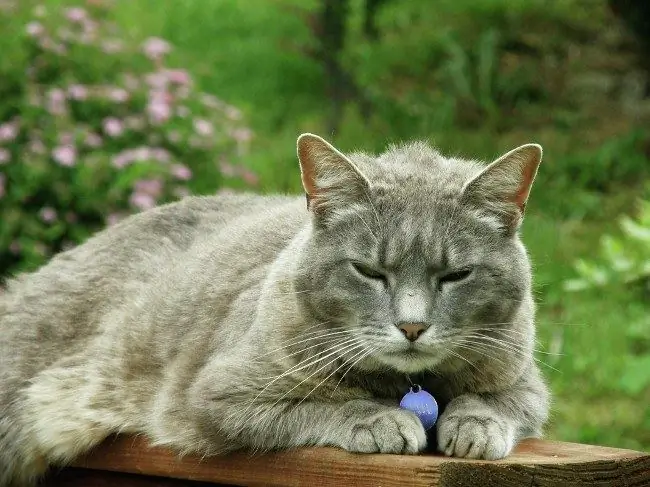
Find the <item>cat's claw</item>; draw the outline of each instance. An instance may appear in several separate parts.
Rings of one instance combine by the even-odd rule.
[[[508,422],[481,415],[471,415],[456,415],[442,416],[439,421],[437,431],[437,437],[438,449],[447,456],[451,456],[474,459],[498,460],[508,455],[514,446],[515,440],[515,427]]]
[[[346,447],[347,451],[363,453],[415,454],[423,450],[426,446],[426,433],[419,419],[411,412],[398,409],[389,409],[377,413],[359,422],[353,426],[349,443]]]

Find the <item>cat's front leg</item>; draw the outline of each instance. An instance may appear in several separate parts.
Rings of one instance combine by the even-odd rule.
[[[335,427],[325,435],[323,444],[327,445],[338,446],[352,452],[375,453],[415,454],[426,448],[426,434],[421,422],[413,413],[394,407],[389,407],[365,400],[349,401],[342,405],[338,413],[342,421],[341,428]]]
[[[514,385],[495,392],[476,394],[463,394],[453,399],[447,406],[437,424],[437,444],[438,450],[449,456],[479,459],[495,460],[508,456],[520,438],[528,436],[538,436],[542,425],[548,415],[548,393],[535,367],[531,366]]]
[[[220,410],[217,416],[229,418],[225,422],[218,420],[214,427],[224,433],[242,449],[261,451],[309,446],[329,446],[338,447],[351,452],[373,453],[414,454],[426,449],[426,434],[419,419],[413,413],[394,407],[388,407],[369,400],[352,400],[344,403],[306,401],[297,405],[293,402],[281,402],[277,404],[261,404],[253,409],[256,413],[249,415],[245,404],[227,403],[215,403],[211,406]]]
[[[189,413],[200,431],[201,443],[210,444],[209,450],[218,452],[239,449],[260,451],[310,446],[332,446],[359,453],[381,453],[414,454],[426,448],[426,432],[417,416],[396,406],[385,405],[368,398],[354,398],[354,392],[339,390],[339,398],[348,396],[346,401],[314,397],[302,401],[302,397],[268,398],[260,396],[257,389],[248,390],[240,387],[246,382],[243,378],[228,387],[226,381],[218,381],[213,378],[217,375],[207,372],[189,389],[192,407]],[[291,386],[282,389],[290,390]]]

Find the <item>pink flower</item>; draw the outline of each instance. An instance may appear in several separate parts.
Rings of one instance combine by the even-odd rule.
[[[236,167],[231,164],[227,162],[223,161],[219,164],[219,168],[222,174],[227,177],[231,177],[235,175],[236,173]]]
[[[95,40],[97,36],[97,23],[89,19],[84,21],[83,22],[83,31],[79,39],[82,44],[89,44]]]
[[[63,145],[72,145],[74,141],[74,136],[72,133],[68,132],[64,132],[59,135],[58,139],[60,144]]]
[[[152,150],[152,154],[153,158],[160,162],[167,162],[171,159],[171,155],[170,154],[166,149],[162,148],[155,148],[153,149]]]
[[[168,70],[167,73],[168,79],[173,83],[180,85],[187,85],[191,83],[191,78],[187,71],[178,69],[176,70]]]
[[[244,181],[251,186],[255,186],[259,183],[259,179],[257,175],[253,172],[250,170],[245,168],[241,172],[241,176]]]
[[[87,12],[82,8],[76,7],[66,9],[66,17],[69,21],[74,22],[81,22],[87,19]]]
[[[97,134],[93,132],[91,132],[86,135],[84,142],[86,146],[93,148],[97,148],[101,146],[103,141],[101,137]]]
[[[156,203],[154,198],[150,195],[145,193],[133,192],[129,200],[132,205],[141,210],[146,210],[154,207]]]
[[[66,109],[66,97],[64,91],[60,89],[56,88],[49,90],[47,98],[47,108],[50,113],[54,115],[61,115],[65,113]]]
[[[145,80],[149,86],[159,91],[163,91],[167,87],[168,83],[168,78],[161,72],[150,73],[150,74],[146,75]]]
[[[251,140],[253,133],[250,129],[246,128],[240,128],[231,131],[231,136],[238,142],[247,142]]]
[[[136,76],[131,73],[126,73],[123,78],[126,88],[132,91],[138,89],[140,85],[140,81],[139,80]]]
[[[119,169],[123,168],[132,163],[134,159],[133,156],[133,152],[130,150],[125,150],[113,157],[111,162],[113,166]]]
[[[163,187],[162,181],[155,179],[147,179],[143,180],[136,181],[134,189],[135,193],[142,193],[150,195],[154,197],[158,196],[162,193]]]
[[[194,128],[197,134],[207,137],[213,135],[213,128],[212,124],[208,121],[204,119],[198,119],[194,121]]]
[[[176,96],[178,99],[183,100],[187,99],[190,95],[191,94],[191,90],[189,86],[185,85],[186,86],[180,86],[176,91]]]
[[[62,145],[55,148],[52,153],[52,156],[55,161],[62,166],[71,167],[75,165],[77,155],[75,147],[68,145]]]
[[[147,147],[138,147],[138,148],[134,150],[133,155],[134,159],[138,161],[143,162],[151,159],[152,157],[152,151]]]
[[[176,178],[180,180],[186,181],[192,178],[192,172],[187,166],[180,164],[175,164],[170,167],[170,171],[172,175]]]
[[[167,137],[169,141],[173,143],[177,143],[181,141],[181,136],[180,132],[176,130],[173,130],[168,133]]]
[[[8,149],[2,148],[0,148],[0,165],[3,165],[11,161],[11,153]]]
[[[18,123],[14,121],[15,122],[8,122],[0,125],[0,142],[8,142],[13,140],[17,137],[19,130]]]
[[[107,40],[102,43],[101,47],[103,51],[108,54],[112,54],[117,53],[123,50],[123,43],[118,40]]]
[[[146,108],[149,117],[152,124],[161,124],[165,122],[170,118],[172,113],[170,105],[167,102],[164,97],[160,96],[153,96],[150,100]]]
[[[243,116],[241,111],[235,107],[231,106],[227,106],[225,110],[226,116],[230,119],[236,121],[236,120],[240,120]]]
[[[122,103],[126,102],[129,98],[129,95],[127,91],[121,88],[111,88],[108,95],[111,100],[118,103]]]
[[[37,37],[42,35],[44,32],[44,28],[42,24],[38,22],[34,21],[32,21],[26,25],[26,32],[29,36],[33,37]]]
[[[204,106],[214,109],[221,108],[223,104],[223,102],[213,95],[205,93],[201,95],[201,101]]]
[[[51,207],[44,207],[40,210],[39,215],[41,219],[42,220],[47,223],[53,223],[57,218],[57,214],[56,210]]]
[[[127,116],[124,122],[126,127],[131,130],[142,130],[146,127],[146,122],[144,118],[139,116]]]
[[[35,154],[42,155],[46,153],[47,149],[45,145],[42,140],[38,139],[33,139],[29,141],[28,149],[29,151]]]
[[[69,41],[73,41],[75,37],[75,36],[71,29],[65,28],[61,28],[57,30],[57,34],[60,40]]]
[[[108,215],[106,219],[106,223],[108,226],[112,226],[116,224],[121,220],[125,217],[124,216],[120,214],[116,213],[112,213]]]
[[[144,53],[149,59],[154,60],[158,60],[171,51],[171,45],[163,39],[152,37],[145,40],[143,44],[142,49]]]
[[[116,137],[120,135],[124,132],[124,126],[122,122],[116,118],[112,117],[108,117],[103,122],[103,129],[105,133],[111,137]]]
[[[68,89],[68,93],[71,99],[78,100],[85,100],[88,95],[88,91],[86,87],[82,85],[74,84],[76,85],[71,85]]]

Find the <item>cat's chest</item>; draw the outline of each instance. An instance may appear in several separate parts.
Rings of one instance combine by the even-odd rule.
[[[436,376],[432,374],[413,374],[391,373],[373,374],[363,373],[350,378],[350,385],[361,388],[367,391],[375,398],[387,402],[394,402],[398,404],[402,397],[412,389],[416,389],[419,386],[434,396],[438,402],[443,405],[449,402],[453,395],[451,385],[442,377]]]

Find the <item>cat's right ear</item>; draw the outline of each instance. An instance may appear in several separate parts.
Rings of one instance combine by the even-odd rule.
[[[306,133],[300,136],[297,141],[297,150],[301,171],[302,184],[307,196],[308,207],[317,217],[328,219],[337,209],[341,210],[367,197],[369,186],[369,182],[353,162],[329,143],[317,135]]]
[[[499,226],[512,233],[518,229],[524,214],[527,200],[539,166],[542,159],[542,147],[537,144],[525,144],[503,155],[489,165],[476,176],[465,184],[462,191],[464,202],[479,209],[481,213],[487,213],[493,221],[498,222]]]

